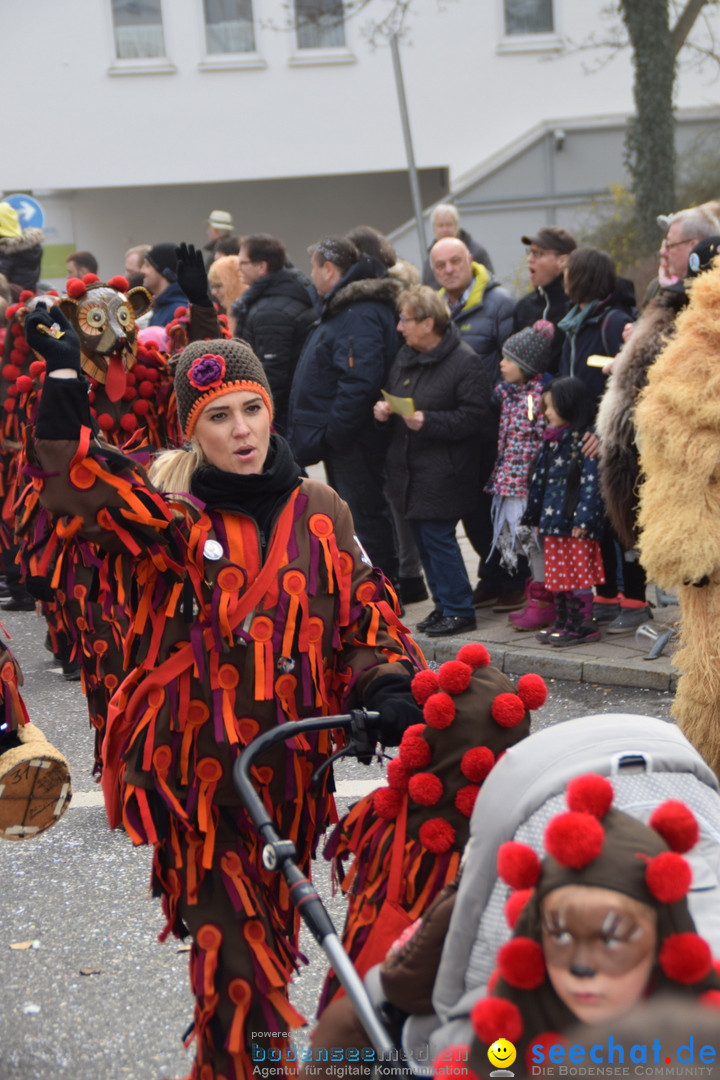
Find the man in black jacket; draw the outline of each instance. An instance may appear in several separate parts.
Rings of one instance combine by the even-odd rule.
[[[384,494],[387,435],[374,423],[373,406],[380,396],[399,345],[396,301],[402,286],[378,259],[361,254],[354,243],[341,236],[327,236],[312,247],[311,277],[321,299],[320,318],[305,341],[292,384],[287,438],[300,465],[307,466],[323,460],[329,483],[349,505],[360,540],[372,561],[394,583],[398,583],[398,559],[391,513]]]
[[[533,287],[532,291],[520,299],[514,309],[514,333],[541,319],[546,319],[556,326],[556,332],[552,342],[549,372],[553,374],[557,373],[565,334],[557,329],[557,325],[569,310],[571,306],[563,287],[563,272],[569,255],[577,246],[574,237],[566,230],[558,226],[545,226],[532,236],[524,236],[520,239],[528,251],[526,256],[529,276]]]
[[[287,252],[281,240],[266,234],[253,234],[242,238],[239,256],[240,273],[248,288],[233,307],[232,313],[236,320],[235,335],[248,343],[262,363],[272,391],[275,408],[274,426],[280,434],[286,435],[289,393],[295,368],[307,335],[317,316],[310,294],[298,272],[288,266]]]

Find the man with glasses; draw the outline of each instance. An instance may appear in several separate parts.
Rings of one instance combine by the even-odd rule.
[[[533,324],[539,319],[545,319],[556,325],[556,332],[551,345],[549,372],[553,374],[557,372],[565,334],[557,329],[557,325],[571,307],[563,285],[563,273],[568,257],[577,246],[574,237],[564,228],[554,225],[541,228],[534,235],[521,237],[521,241],[526,247],[526,259],[532,290],[518,301],[514,310],[514,333]]]
[[[238,260],[240,275],[248,288],[232,307],[232,315],[236,319],[235,336],[246,341],[261,361],[271,387],[275,407],[274,424],[279,434],[286,435],[288,402],[293,376],[303,345],[317,314],[302,276],[289,265],[285,246],[281,240],[268,234],[252,234],[242,238]]]
[[[694,246],[701,240],[720,233],[720,220],[705,207],[696,207],[682,210],[672,215],[661,250],[661,255],[665,257],[669,274],[678,281],[683,281],[687,276],[689,256]]]

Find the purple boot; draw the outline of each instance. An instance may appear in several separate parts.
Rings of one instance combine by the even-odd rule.
[[[528,601],[526,606],[522,611],[511,613],[508,617],[514,628],[520,631],[536,631],[553,624],[556,616],[555,606],[552,593],[545,588],[543,582],[531,581],[528,587]]]

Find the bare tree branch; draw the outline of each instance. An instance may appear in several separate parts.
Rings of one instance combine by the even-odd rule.
[[[674,56],[677,57],[684,45],[703,7],[707,4],[709,0],[687,0],[672,30],[671,41]]]

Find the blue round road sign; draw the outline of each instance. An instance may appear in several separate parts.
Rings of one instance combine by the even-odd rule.
[[[20,225],[23,230],[31,227],[38,228],[43,228],[45,223],[45,211],[39,202],[31,196],[23,194],[12,194],[5,197],[4,201],[10,204],[17,211]]]

